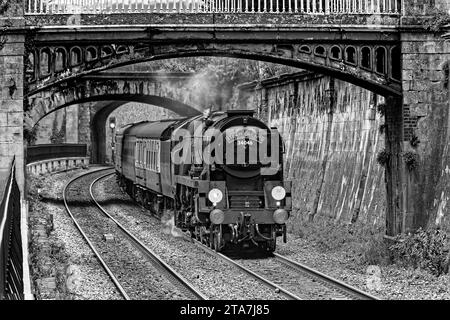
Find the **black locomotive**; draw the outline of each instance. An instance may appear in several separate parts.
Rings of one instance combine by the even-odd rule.
[[[264,123],[253,116],[253,111],[245,110],[224,111],[184,119],[144,122],[125,126],[116,133],[116,143],[115,166],[119,183],[136,201],[158,214],[166,210],[173,212],[175,225],[218,251],[226,247],[238,246],[247,247],[255,245],[269,251],[275,250],[277,237],[281,235],[286,243],[286,221],[290,215],[291,205],[291,182],[283,180],[283,144],[276,128],[270,128]]]

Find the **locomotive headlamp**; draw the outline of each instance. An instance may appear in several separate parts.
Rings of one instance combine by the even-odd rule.
[[[210,219],[211,223],[216,224],[221,224],[224,220],[224,213],[222,210],[218,209],[215,209],[210,212]]]
[[[273,216],[274,221],[278,224],[284,224],[287,220],[289,216],[287,211],[283,209],[278,209],[274,211]]]
[[[223,195],[222,191],[216,188],[214,188],[210,190],[208,194],[208,199],[215,205],[221,201],[223,197]]]
[[[275,200],[279,201],[285,198],[286,194],[286,193],[285,189],[281,186],[275,186],[272,190],[271,192],[272,196]]]

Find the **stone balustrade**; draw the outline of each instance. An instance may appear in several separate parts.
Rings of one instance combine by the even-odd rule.
[[[47,173],[75,168],[87,165],[89,165],[89,157],[68,157],[62,158],[50,159],[39,161],[27,164],[26,169],[27,167],[27,173],[32,174],[36,174]]]
[[[102,14],[125,13],[190,13],[194,14],[203,13],[258,13],[331,14],[399,14],[401,6],[400,0],[27,0],[26,14],[30,15],[63,14]]]

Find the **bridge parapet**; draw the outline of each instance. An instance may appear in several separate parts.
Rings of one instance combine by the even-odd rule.
[[[26,168],[28,174],[43,174],[63,170],[68,170],[78,168],[89,165],[89,157],[68,157],[62,158],[50,159],[39,161],[27,164]]]
[[[170,13],[174,14],[185,13],[197,14],[202,13],[297,13],[312,15],[323,14],[399,14],[401,7],[400,0],[258,0],[160,0],[56,0],[27,0],[26,14],[38,15],[47,14],[101,14],[124,13]]]
[[[89,157],[87,157],[87,146],[84,144],[47,144],[45,145],[41,145],[29,146],[27,149],[27,173],[35,174],[46,173],[61,170],[65,170],[82,166],[89,164]]]

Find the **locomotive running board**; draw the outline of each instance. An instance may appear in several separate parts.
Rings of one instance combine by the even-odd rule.
[[[175,175],[175,182],[180,184],[188,186],[194,188],[199,188],[199,186],[205,184],[209,184],[209,181],[203,180],[198,180],[192,179],[189,177],[177,175]]]

